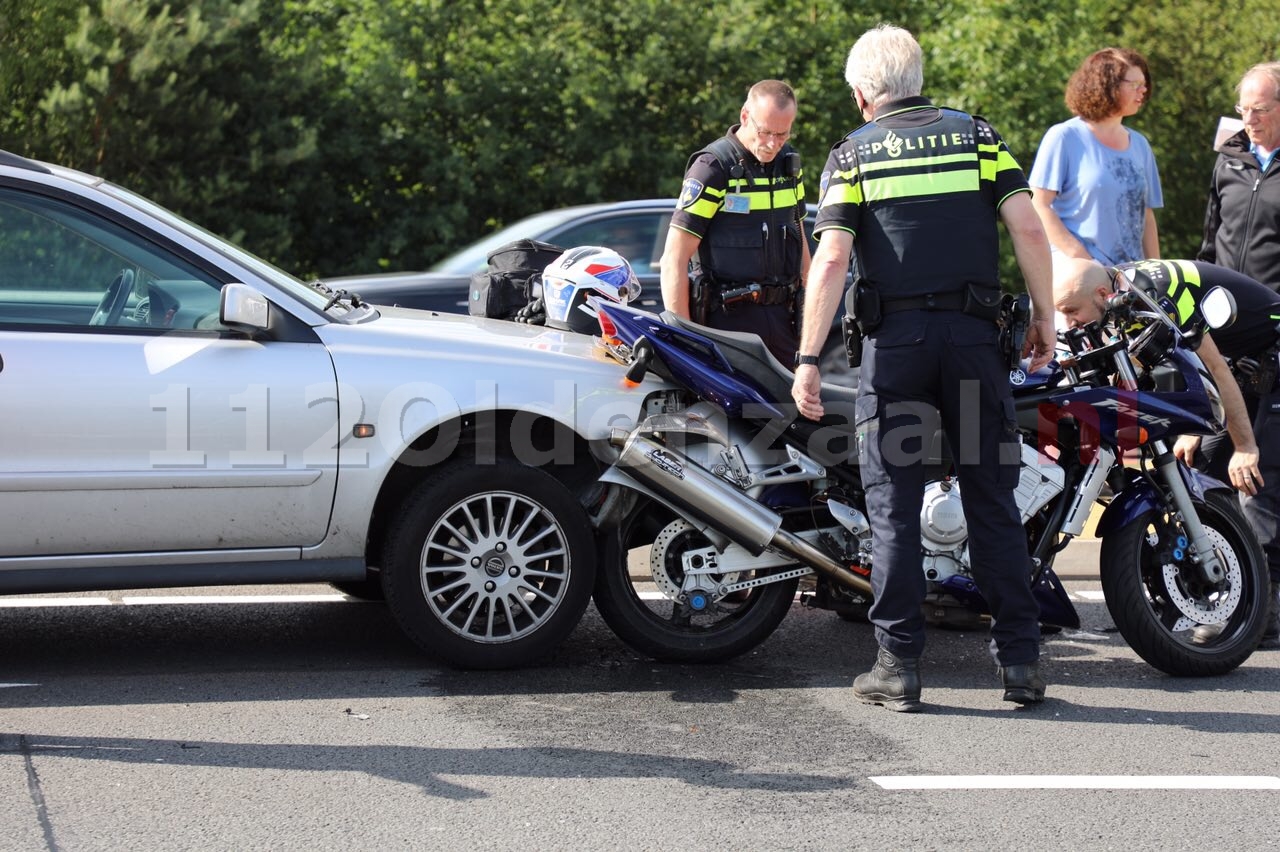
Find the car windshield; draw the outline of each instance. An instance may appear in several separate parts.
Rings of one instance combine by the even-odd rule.
[[[464,275],[483,270],[487,267],[488,254],[498,247],[518,239],[529,238],[545,232],[581,214],[583,208],[569,208],[544,212],[522,219],[485,237],[429,267],[428,271]]]
[[[145,198],[119,186],[104,182],[99,187],[171,227],[186,233],[195,232],[208,245],[305,303],[323,311],[331,304],[332,293],[319,290],[262,259],[208,231],[202,227]]]

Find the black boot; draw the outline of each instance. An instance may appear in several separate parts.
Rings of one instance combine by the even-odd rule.
[[[1259,649],[1270,650],[1280,649],[1280,583],[1273,581],[1271,585],[1267,625],[1259,645]]]
[[[921,681],[919,671],[919,659],[902,659],[881,647],[874,665],[870,671],[856,677],[853,686],[855,697],[865,703],[882,705],[891,710],[901,712],[915,712],[920,710]]]
[[[998,668],[1002,684],[1004,688],[1003,700],[1024,705],[1043,702],[1046,685],[1040,674],[1038,662],[1029,663]]]

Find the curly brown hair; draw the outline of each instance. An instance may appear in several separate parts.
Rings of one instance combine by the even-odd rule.
[[[1123,48],[1105,48],[1088,56],[1070,77],[1065,90],[1065,103],[1072,113],[1086,120],[1096,121],[1115,115],[1120,109],[1120,91],[1128,67],[1135,67],[1141,70],[1146,83],[1148,102],[1153,91],[1150,72],[1145,58],[1136,51]]]

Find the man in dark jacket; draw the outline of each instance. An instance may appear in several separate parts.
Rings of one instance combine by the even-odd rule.
[[[1214,169],[1205,221],[1205,234],[1198,258],[1238,271],[1280,293],[1280,178],[1273,169],[1276,152],[1280,147],[1280,62],[1266,62],[1251,67],[1239,81],[1237,109],[1245,128],[1222,144]],[[1262,648],[1280,648],[1280,483],[1273,481],[1280,477],[1280,395],[1274,385],[1259,398],[1249,400],[1260,457],[1261,475],[1269,484],[1245,502],[1245,512],[1266,550],[1273,580],[1270,619]]]
[[[1236,109],[1243,119],[1244,129],[1223,143],[1214,168],[1205,220],[1204,237],[1197,259],[1218,264],[1242,273],[1280,292],[1280,177],[1273,169],[1276,150],[1280,147],[1280,62],[1267,62],[1252,67],[1239,82]]]

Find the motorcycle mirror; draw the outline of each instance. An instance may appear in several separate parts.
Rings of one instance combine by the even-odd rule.
[[[1210,288],[1203,298],[1199,307],[1207,325],[1211,329],[1220,329],[1231,325],[1237,317],[1238,309],[1234,298],[1231,293],[1221,286]]]

